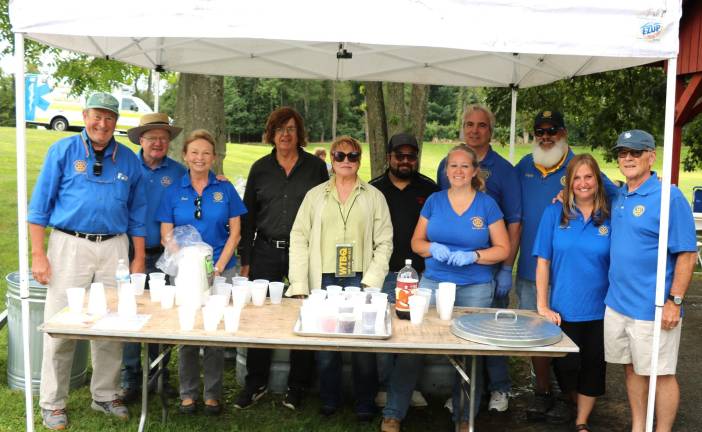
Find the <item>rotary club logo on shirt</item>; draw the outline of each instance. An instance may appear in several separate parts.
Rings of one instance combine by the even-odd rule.
[[[638,205],[634,207],[632,213],[635,217],[639,217],[644,214],[645,210],[645,207],[642,205]]]
[[[602,225],[598,228],[598,234],[601,236],[608,236],[610,231],[608,226]]]
[[[472,223],[474,229],[482,229],[485,227],[485,223],[482,217],[476,216],[471,219]]]
[[[213,194],[213,198],[214,202],[221,202],[223,199],[223,194],[220,192],[214,192]]]
[[[165,187],[167,187],[171,185],[172,183],[172,179],[168,176],[163,176],[160,181],[160,184]]]
[[[491,171],[490,170],[481,168],[479,172],[479,176],[485,181],[487,181],[491,175]]]
[[[565,186],[566,182],[566,177],[564,176],[563,175],[560,179],[560,184],[563,186]]]
[[[76,172],[81,173],[85,172],[87,168],[87,164],[86,161],[82,160],[76,160],[73,165]]]

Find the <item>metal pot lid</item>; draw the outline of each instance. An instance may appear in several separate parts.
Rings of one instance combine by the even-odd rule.
[[[562,331],[558,326],[544,319],[534,317],[519,315],[510,310],[500,310],[495,313],[470,313],[456,318],[452,321],[451,330],[453,334],[461,338],[475,342],[491,345],[507,347],[534,347],[550,345],[559,342],[562,337]]]

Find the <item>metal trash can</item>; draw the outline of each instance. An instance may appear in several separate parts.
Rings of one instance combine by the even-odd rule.
[[[20,276],[19,272],[13,272],[6,276],[7,287],[6,306],[8,313],[8,342],[7,371],[8,387],[15,389],[24,389],[24,371],[22,325],[21,321]],[[47,287],[34,280],[30,274],[29,287],[29,294],[30,348],[32,387],[33,394],[38,394],[40,381],[43,352],[43,334],[36,328],[44,322],[44,309]],[[77,388],[85,383],[87,374],[87,364],[89,349],[89,341],[77,341],[70,381],[70,389]]]

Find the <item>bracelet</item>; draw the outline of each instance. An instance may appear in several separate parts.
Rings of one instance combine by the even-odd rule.
[[[478,250],[473,251],[475,252],[477,257],[475,261],[476,263],[479,259],[480,261],[481,256]]]
[[[214,266],[213,269],[213,271],[219,273],[220,271],[217,266]]]

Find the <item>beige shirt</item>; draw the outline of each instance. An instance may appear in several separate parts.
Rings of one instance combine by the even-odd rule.
[[[352,263],[353,272],[363,272],[363,263],[364,235],[368,217],[362,213],[361,208],[357,201],[361,192],[360,181],[358,179],[354,188],[343,204],[340,201],[337,190],[333,183],[330,186],[330,193],[322,211],[321,230],[322,273],[336,273],[336,249],[338,244],[349,244],[353,246]]]

